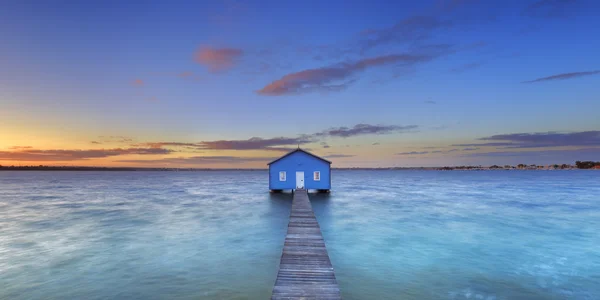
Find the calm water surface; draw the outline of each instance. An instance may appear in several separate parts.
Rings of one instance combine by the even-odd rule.
[[[267,173],[262,171],[224,172],[0,172],[0,299],[268,299],[275,279],[291,206],[291,195],[269,195]],[[401,171],[333,171],[333,193],[311,197],[345,299],[600,299],[600,171],[473,171],[469,172]]]

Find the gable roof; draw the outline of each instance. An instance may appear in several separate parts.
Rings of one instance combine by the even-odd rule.
[[[302,149],[298,148],[286,154],[279,158],[268,163],[267,165],[270,165],[280,160],[297,152],[302,152],[318,159],[328,163],[331,164],[332,162],[323,158],[313,154],[309,152]]]

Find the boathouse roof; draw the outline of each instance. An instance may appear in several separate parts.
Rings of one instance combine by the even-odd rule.
[[[297,152],[302,152],[306,154],[314,157],[330,164],[332,163],[332,162],[316,155],[302,149],[298,148],[284,155],[283,156],[268,163],[268,165],[270,165],[293,154]]]

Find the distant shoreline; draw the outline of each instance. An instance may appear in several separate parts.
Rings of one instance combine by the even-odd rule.
[[[197,171],[268,171],[267,167],[263,169],[249,168],[139,168],[117,167],[94,167],[46,166],[1,166],[0,171],[156,171],[173,172],[186,171],[190,172]],[[468,166],[466,167],[399,167],[377,168],[332,168],[332,170],[353,171],[363,171],[410,170],[446,171],[483,171],[487,170],[500,171],[545,171],[568,170],[581,170],[585,168],[578,168],[574,166],[570,166],[566,168],[540,167],[535,167],[519,168],[515,167],[507,168],[482,167],[478,166]],[[587,170],[600,170],[600,168],[591,168]]]

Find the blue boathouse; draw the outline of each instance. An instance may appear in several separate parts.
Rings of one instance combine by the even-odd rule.
[[[331,188],[331,162],[299,148],[269,163],[269,189],[273,192],[279,192],[284,190],[307,189],[317,190],[320,192],[329,192]]]

